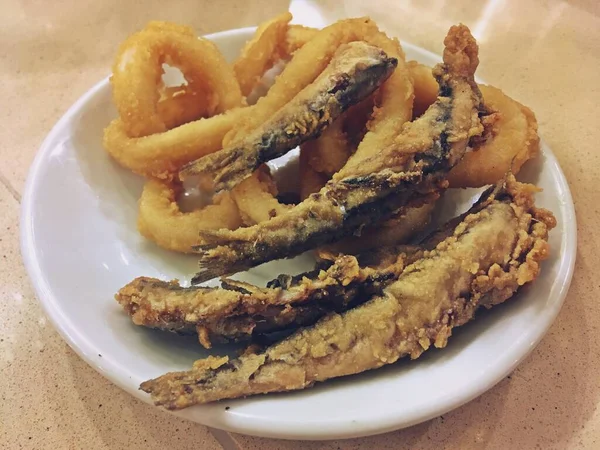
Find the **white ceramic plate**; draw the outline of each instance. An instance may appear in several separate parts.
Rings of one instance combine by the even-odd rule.
[[[196,259],[161,250],[138,235],[135,224],[142,179],[117,166],[101,147],[103,129],[115,115],[108,80],[104,79],[78,100],[55,126],[40,149],[29,174],[22,205],[22,252],[30,278],[43,307],[62,336],[85,361],[121,388],[148,402],[149,397],[137,389],[142,381],[172,370],[186,370],[194,360],[208,355],[194,340],[134,326],[113,299],[114,292],[138,275],[189,280],[196,268]],[[253,435],[299,439],[321,439],[363,436],[401,428],[438,416],[478,396],[511,372],[542,338],[559,311],[569,285],[575,260],[576,238],[575,216],[570,192],[562,172],[550,149],[544,145],[542,157],[522,170],[519,179],[532,181],[545,189],[538,197],[538,204],[554,211],[559,225],[551,234],[552,258],[544,264],[541,277],[512,300],[488,312],[481,312],[473,323],[457,330],[444,351],[429,351],[416,362],[404,361],[383,369],[322,384],[302,392],[263,396],[194,407],[178,413],[182,417],[213,427]],[[311,262],[305,258],[262,265],[243,276],[259,284],[282,272],[300,272]],[[231,60],[254,29],[241,29],[209,36]],[[474,193],[463,192],[446,197],[445,216],[467,209]],[[433,66],[440,57],[405,43],[407,57]]]

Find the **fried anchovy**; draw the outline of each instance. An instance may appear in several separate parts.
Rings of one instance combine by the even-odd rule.
[[[201,344],[207,348],[216,342],[243,341],[259,335],[282,330],[290,331],[301,326],[311,325],[330,312],[342,312],[365,301],[372,295],[380,294],[383,288],[397,279],[405,266],[420,257],[424,251],[430,250],[451,234],[466,214],[474,214],[481,209],[480,201],[466,213],[449,222],[416,245],[403,245],[383,247],[363,252],[357,256],[328,254],[328,260],[319,262],[314,270],[296,275],[281,275],[267,283],[265,289],[248,283],[227,279],[222,280],[221,287],[182,287],[177,280],[165,281],[148,277],[138,277],[119,290],[115,298],[137,325],[185,334],[197,333]]]
[[[377,293],[381,292],[384,286],[396,279],[406,264],[417,258],[421,251],[419,247],[404,246],[400,248],[382,249],[366,252],[358,257],[342,255],[329,262],[322,263],[313,271],[294,276],[281,275],[267,284],[265,289],[247,283],[225,279],[220,287],[181,287],[177,281],[162,281],[154,278],[142,277],[137,278],[119,290],[115,297],[136,324],[181,333],[198,333],[201,344],[208,348],[215,342],[247,340],[253,336],[312,324],[329,312],[340,312]]]
[[[479,306],[489,308],[510,298],[520,287],[536,278],[540,269],[540,262],[549,255],[548,232],[556,223],[550,211],[534,208],[533,201],[534,186],[519,184],[510,176],[505,185],[486,198],[484,207],[477,213],[466,216],[453,233],[420,259],[406,268],[397,280],[386,288],[382,295],[342,314],[331,314],[312,327],[303,329],[265,350],[229,361],[227,357],[211,357],[197,361],[190,371],[169,373],[141,384],[141,389],[151,395],[154,402],[171,410],[180,409],[196,404],[263,393],[303,389],[321,381],[374,369],[392,363],[405,356],[415,359],[432,345],[439,348],[445,347],[453,328],[470,321]]]
[[[484,132],[478,114],[483,110],[481,94],[474,80],[474,73],[478,63],[477,45],[466,26],[451,27],[445,42],[444,62],[434,69],[440,88],[438,100],[418,119],[405,125],[393,144],[360,161],[350,159],[345,167],[317,193],[311,195],[307,199],[284,214],[251,227],[234,230],[202,231],[201,235],[206,244],[196,247],[200,254],[200,271],[192,281],[197,283],[225,274],[241,271],[270,260],[294,256],[312,248],[338,240],[343,236],[355,233],[365,225],[383,220],[407,206],[416,206],[438,195],[446,186],[445,178],[448,172],[465,153],[469,139]]]
[[[365,98],[377,88],[391,75],[397,65],[397,59],[388,56],[380,49],[362,42],[353,42],[340,47],[327,67],[313,83],[309,85],[261,126],[252,132],[243,141],[237,141],[229,147],[187,164],[181,171],[179,176],[183,179],[192,175],[203,175],[210,178],[215,191],[230,189],[247,177],[263,163],[282,155],[302,143],[316,137],[344,111]]]

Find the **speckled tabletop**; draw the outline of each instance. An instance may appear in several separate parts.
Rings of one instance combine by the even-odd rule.
[[[0,17],[0,96],[4,113],[0,131],[0,344],[0,449],[161,449],[165,448],[244,449],[485,448],[490,449],[521,448],[600,448],[600,391],[599,372],[600,284],[595,264],[600,263],[599,212],[596,181],[600,179],[599,83],[595,80],[600,67],[600,4],[593,0],[550,1],[534,0],[443,1],[392,1],[362,2],[357,0],[314,2],[280,0],[264,1],[230,1],[182,0],[177,2],[77,1],[4,0]],[[323,25],[341,17],[370,15],[389,33],[438,53],[449,25],[461,21],[473,28],[481,47],[480,76],[529,106],[537,113],[541,135],[555,152],[570,183],[578,215],[579,248],[575,275],[566,303],[547,336],[521,366],[489,392],[451,413],[408,429],[374,437],[344,441],[303,443],[255,438],[221,432],[172,417],[127,395],[81,361],[52,328],[35,298],[20,258],[18,220],[21,194],[28,168],[43,138],[67,108],[95,82],[107,75],[118,42],[151,19],[165,19],[190,24],[201,34],[252,25],[290,8],[304,24]]]

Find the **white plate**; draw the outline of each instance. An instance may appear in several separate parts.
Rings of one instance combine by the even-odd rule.
[[[134,326],[113,299],[114,292],[136,276],[189,279],[196,269],[196,259],[161,250],[138,235],[135,224],[142,179],[117,166],[101,147],[103,129],[116,114],[112,104],[109,84],[106,78],[78,100],[55,126],[40,149],[29,174],[22,205],[21,231],[22,252],[28,272],[43,307],[62,336],[85,361],[121,388],[148,403],[149,397],[137,389],[142,381],[172,370],[184,370],[196,359],[208,355],[194,340]],[[398,429],[438,416],[480,395],[512,371],[539,342],[558,313],[570,283],[575,258],[576,228],[572,199],[562,171],[549,148],[544,145],[540,160],[528,164],[519,178],[534,182],[545,189],[538,197],[538,204],[554,211],[559,225],[551,234],[552,258],[544,263],[541,277],[517,297],[489,312],[481,312],[473,323],[457,330],[444,351],[429,351],[414,363],[405,361],[376,371],[321,384],[306,391],[223,402],[191,408],[178,413],[182,417],[220,429],[261,436],[300,439],[321,439],[362,436]],[[255,269],[245,277],[261,283],[284,271],[297,272],[308,264],[303,259],[273,263]],[[241,29],[209,36],[231,60],[254,29]],[[440,57],[405,43],[406,56],[433,66]],[[463,193],[447,198],[447,214],[466,209],[473,193]]]

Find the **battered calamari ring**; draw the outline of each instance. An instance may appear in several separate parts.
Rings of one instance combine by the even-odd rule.
[[[292,207],[281,203],[276,199],[277,191],[277,187],[267,168],[263,167],[256,171],[249,177],[233,188],[231,195],[239,210],[242,220],[244,226],[251,226],[261,222],[266,221],[283,213]]]
[[[394,140],[400,133],[402,126],[412,118],[414,91],[412,80],[410,76],[403,51],[398,40],[389,38],[385,33],[378,31],[366,37],[366,41],[382,49],[389,55],[397,58],[399,62],[393,74],[383,83],[375,97],[376,103],[370,120],[367,125],[368,131],[358,146],[356,151],[342,168],[332,178],[339,180],[355,170],[357,166],[361,166],[369,157],[376,154],[382,149],[392,144]]]
[[[175,128],[183,124],[202,118],[210,117],[213,114],[215,105],[209,102],[209,96],[204,93],[199,93],[184,86],[178,86],[174,87],[164,87],[161,91],[161,98],[157,105],[157,112],[167,129]]]
[[[304,26],[300,25],[289,25],[287,31],[285,39],[285,52],[289,57],[297,50],[306,44],[310,40],[314,38],[319,31],[319,29]]]
[[[329,179],[333,174],[341,169],[347,161],[353,150],[343,130],[344,122],[344,117],[340,117],[332,124],[316,139],[304,143],[301,147],[301,151],[307,155],[308,159],[308,163],[315,171],[326,174]]]
[[[431,68],[415,61],[409,61],[407,64],[411,76],[413,81],[414,91],[413,118],[419,117],[426,111],[428,107],[436,101],[438,95],[439,87],[435,78],[433,77]]]
[[[299,158],[299,166],[300,196],[300,200],[303,201],[310,196],[310,195],[319,191],[325,186],[330,177],[326,174],[322,172],[318,172],[310,165],[310,153],[305,147],[301,147]]]
[[[326,134],[328,130],[315,142],[304,146],[300,156],[301,196],[304,198],[311,193],[319,190],[333,174],[334,179],[342,178],[369,157],[392,143],[404,124],[411,119],[414,95],[412,81],[403,51],[397,39],[392,39],[376,29],[363,35],[363,40],[382,49],[389,55],[398,59],[398,65],[395,71],[372,97],[371,101],[357,106],[354,121],[361,130],[366,111],[373,111],[366,127],[368,131],[361,140],[356,151],[352,154],[352,146],[343,132],[344,126],[335,121],[330,137]],[[425,206],[421,208],[414,208],[370,231],[370,236],[347,240],[339,246],[347,251],[353,248],[370,248],[380,240],[386,242],[399,242],[406,239],[426,224],[433,206]],[[310,31],[303,29],[299,34],[308,40],[296,54],[294,58],[317,40],[320,35],[310,36]],[[288,34],[288,45],[290,45],[290,34]],[[300,44],[298,39],[293,45]],[[336,137],[336,128],[340,130]],[[375,106],[371,107],[374,100]],[[329,148],[333,153],[328,153]]]
[[[145,237],[163,248],[185,253],[193,253],[193,246],[203,243],[198,235],[200,230],[228,228],[234,229],[241,226],[241,219],[236,204],[228,193],[219,194],[214,203],[196,211],[188,212],[182,212],[177,203],[177,197],[182,188],[177,184],[151,179],[145,183],[139,203],[138,230]]]
[[[231,110],[219,115],[190,122],[164,132],[137,138],[132,138],[127,135],[122,120],[118,119],[112,121],[104,132],[103,144],[106,150],[123,166],[141,175],[160,179],[169,180],[176,176],[177,172],[184,164],[221,149],[222,137],[252,111],[253,106]]]
[[[232,66],[241,89],[243,95],[248,96],[267,69],[273,66],[275,62],[283,57],[285,53],[284,47],[285,43],[285,38],[289,22],[292,18],[291,13],[287,12],[261,24],[257,29],[252,39],[247,42],[243,48],[239,56]]]
[[[312,176],[307,169],[300,181],[302,191],[310,193],[316,192],[325,185],[328,180],[347,163],[349,157],[353,154],[364,137],[367,125],[371,117],[374,105],[378,100],[379,96],[377,91],[357,104],[349,108],[318,137],[301,145],[300,166],[306,159],[306,164],[323,176],[319,177]],[[307,182],[308,186],[302,186]]]
[[[160,97],[160,87],[162,83],[163,63],[179,68],[187,82],[187,90],[210,95],[209,103],[214,103],[214,109],[211,113],[220,113],[243,104],[241,92],[233,71],[223,56],[212,42],[195,36],[193,29],[179,25],[161,22],[151,22],[145,29],[127,38],[120,47],[114,64],[111,80],[113,87],[113,97],[127,135],[131,137],[139,137],[162,132],[168,129],[157,110]]]
[[[345,36],[347,40],[359,39],[381,48],[389,55],[397,58],[399,62],[395,71],[382,86],[374,97],[376,105],[368,126],[370,132],[365,135],[358,148],[355,157],[350,158],[346,166],[351,171],[354,163],[358,164],[367,156],[390,144],[398,133],[403,124],[412,118],[413,94],[413,87],[402,49],[397,39],[391,39],[374,26],[370,29],[366,28],[366,24],[362,23],[363,27],[358,26],[360,19],[353,19],[351,26],[356,27],[354,36]],[[286,51],[290,53],[295,52],[292,62],[303,52],[308,52],[309,48],[316,47],[322,50],[327,44],[325,39],[336,39],[332,30],[336,25],[345,26],[337,23],[321,31],[310,28],[291,25],[286,36]],[[340,172],[337,176],[343,176],[344,168]],[[329,30],[329,34],[325,34],[325,30]]]

